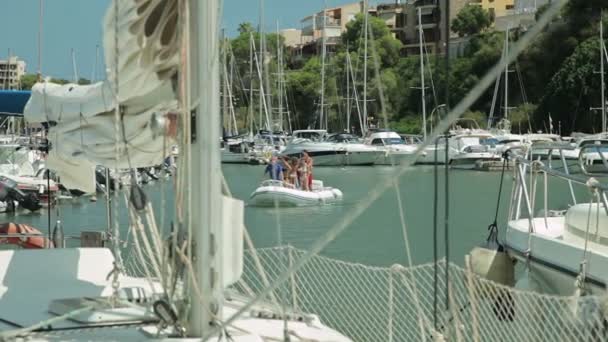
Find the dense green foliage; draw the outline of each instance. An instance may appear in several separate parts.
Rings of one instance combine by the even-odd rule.
[[[487,28],[492,24],[492,19],[487,11],[484,10],[481,6],[475,5],[470,5],[464,7],[457,15],[453,21],[451,27],[452,31],[456,33],[461,37],[478,34]]]
[[[508,113],[514,131],[526,132],[549,129],[549,116],[556,132],[560,128],[564,134],[574,131],[599,131],[601,119],[598,113],[589,108],[600,106],[599,43],[599,8],[608,8],[608,0],[570,0],[561,14],[532,42],[509,68]],[[406,51],[401,42],[395,39],[382,20],[370,16],[369,21],[367,84],[368,113],[372,123],[381,126],[386,124],[404,133],[420,133],[421,123],[420,57],[415,55],[405,56]],[[436,109],[449,100],[449,106],[455,106],[501,58],[505,43],[505,33],[493,30],[490,15],[477,6],[466,6],[452,23],[453,32],[464,37],[467,46],[450,59],[449,70],[447,74],[443,56],[430,55],[425,58],[426,98],[427,118],[432,126],[445,112]],[[329,46],[326,58],[324,100],[330,130],[338,131],[347,128],[347,113],[350,112],[350,125],[359,129],[359,117],[357,113],[363,105],[363,16],[357,16],[347,27],[338,44]],[[293,129],[319,126],[321,84],[321,48],[317,47],[317,53],[302,53],[297,50],[285,54],[285,81]],[[260,37],[251,24],[245,23],[239,26],[239,35],[231,40],[231,47],[242,79],[237,97],[238,115],[246,116],[248,103],[252,103],[257,122],[259,96],[255,92],[253,101],[248,101],[249,73],[249,51],[250,37],[254,38],[258,50]],[[504,99],[504,80],[496,88],[496,99],[493,107],[494,85],[487,89],[465,115],[486,126],[492,106],[496,121],[505,116]],[[264,65],[269,74],[272,91],[270,100],[276,102],[277,44],[284,44],[275,34],[266,34],[267,51]],[[351,60],[355,86],[350,78],[351,91],[346,91],[347,57]],[[510,41],[514,45],[524,32],[519,30],[510,30]],[[254,90],[260,86],[255,74],[251,82]],[[358,107],[353,99],[355,87],[359,103]],[[351,109],[346,108],[347,97],[351,98]],[[537,19],[545,10],[544,6],[536,13]],[[249,121],[241,119],[243,125]]]

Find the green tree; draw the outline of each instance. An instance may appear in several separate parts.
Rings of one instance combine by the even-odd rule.
[[[37,75],[35,74],[26,74],[21,77],[21,82],[20,80],[22,90],[30,90],[37,81]]]
[[[466,36],[475,35],[490,27],[493,19],[488,12],[480,6],[476,5],[467,5],[460,11],[452,23],[451,29],[461,37]]]
[[[321,64],[319,58],[314,57],[308,60],[302,69],[298,70],[292,71],[287,75],[288,86],[293,96],[295,108],[297,109],[295,120],[298,127],[313,127],[316,123],[317,116],[316,105],[319,95],[319,91],[321,87],[321,81],[319,76],[321,72]]]
[[[251,32],[254,32],[255,30],[253,24],[249,22],[244,22],[240,24],[239,23],[238,31],[240,35],[244,35],[243,34],[247,35]]]
[[[548,118],[550,114],[553,121],[557,122],[561,121],[563,129],[568,132],[573,131],[581,131],[596,132],[601,130],[601,117],[589,109],[592,107],[596,107],[600,99],[600,77],[596,74],[599,52],[599,38],[591,37],[578,46],[572,55],[566,59],[545,88],[544,94],[534,115],[534,121],[537,127],[543,127],[548,126]]]
[[[402,45],[400,41],[393,37],[390,31],[383,20],[373,16],[368,16],[368,52],[370,57],[375,50],[382,67],[388,67],[393,66],[398,62]],[[342,45],[348,46],[348,50],[352,52],[356,51],[361,55],[364,47],[364,15],[358,14],[355,19],[349,22],[346,27],[346,31],[342,35]],[[371,38],[374,42],[370,42]]]

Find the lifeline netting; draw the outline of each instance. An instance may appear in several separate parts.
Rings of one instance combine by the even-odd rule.
[[[372,267],[335,260],[316,255],[266,300],[270,302],[276,300],[297,312],[317,314],[323,323],[358,341],[434,341],[434,282],[433,263],[409,268],[394,266],[390,268]],[[608,335],[608,326],[603,319],[601,298],[592,296],[582,297],[559,297],[518,290],[500,285],[480,278],[453,263],[449,265],[450,282],[450,308],[446,310],[445,261],[439,263],[437,330],[448,341],[604,341]],[[254,261],[251,251],[245,251],[243,282],[237,286],[237,290],[250,294],[259,294],[267,281],[271,282],[293,262],[306,252],[291,247],[256,249],[257,254],[266,274],[264,279]]]

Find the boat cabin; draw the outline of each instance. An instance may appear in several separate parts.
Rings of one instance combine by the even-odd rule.
[[[359,143],[360,139],[356,136],[352,134],[346,133],[338,133],[334,134],[328,135],[325,141],[329,142],[338,143]]]
[[[293,139],[307,139],[313,141],[321,141],[325,139],[327,135],[327,130],[295,130],[292,135]]]
[[[378,131],[372,133],[367,136],[365,140],[365,144],[376,146],[403,145],[408,143],[399,135],[395,132],[391,131]]]

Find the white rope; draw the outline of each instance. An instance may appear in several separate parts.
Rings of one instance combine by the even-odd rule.
[[[54,317],[50,319],[42,321],[26,328],[4,332],[5,333],[0,333],[0,340],[11,340],[21,336],[24,336],[28,334],[33,332],[34,330],[49,326],[51,326],[55,323],[67,320],[71,318],[94,309],[94,306],[88,306],[72,311],[60,316]]]

